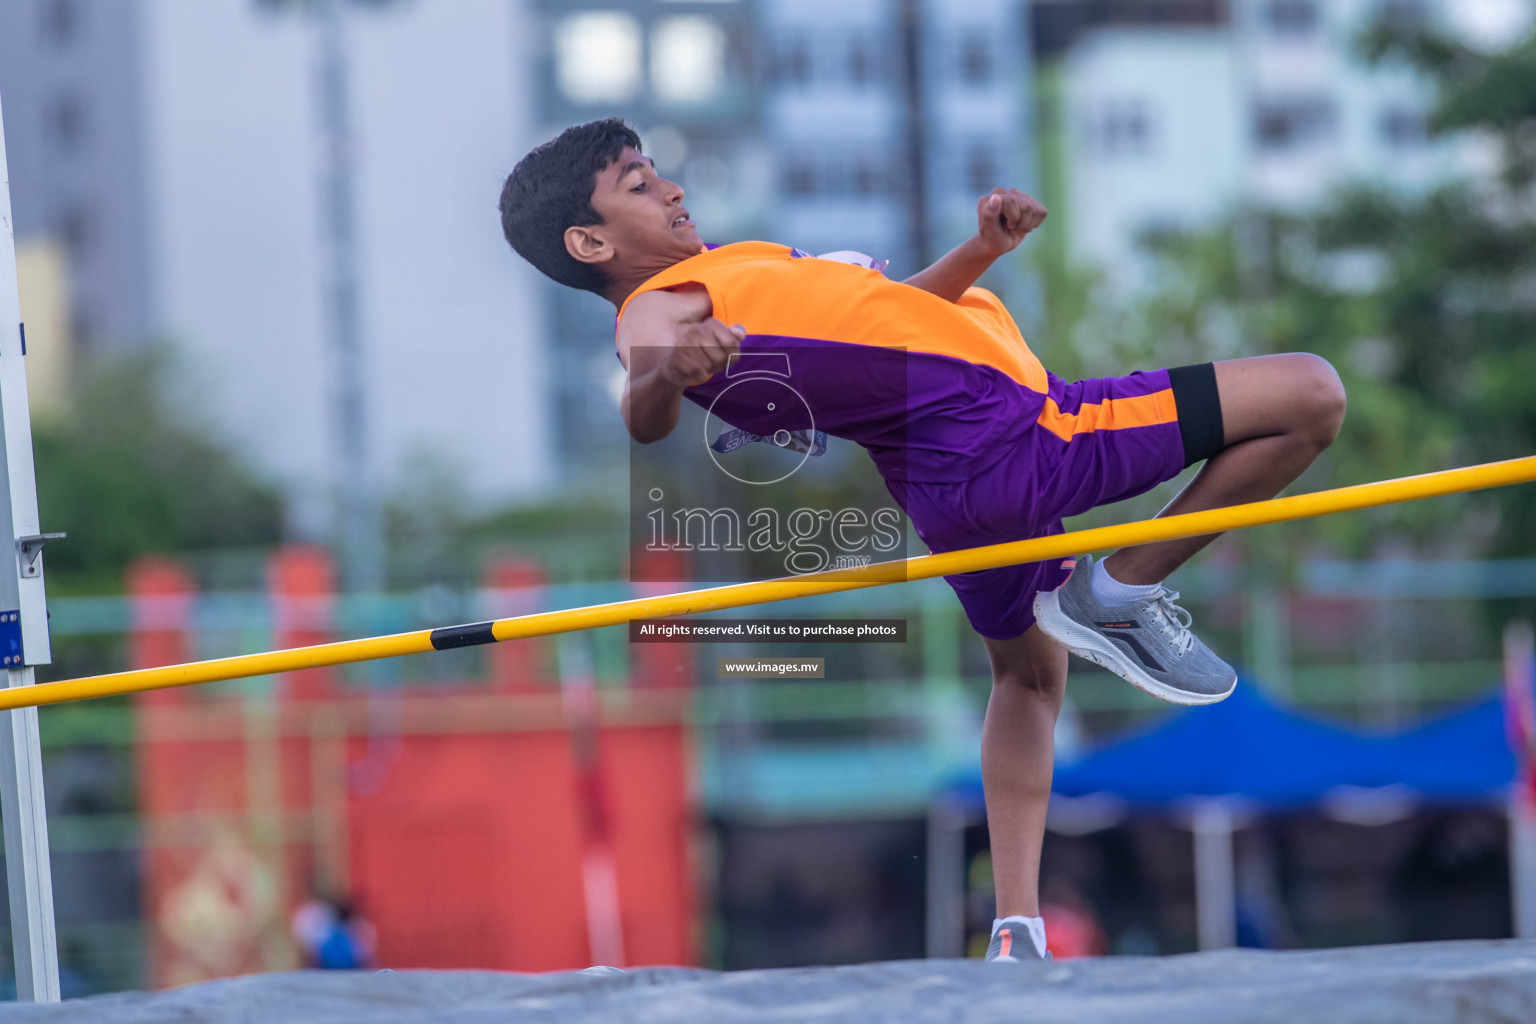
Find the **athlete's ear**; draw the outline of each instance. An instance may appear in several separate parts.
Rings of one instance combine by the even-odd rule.
[[[615,256],[614,250],[595,228],[595,226],[572,226],[567,228],[564,234],[565,247],[570,255],[580,262],[594,264],[607,262]]]

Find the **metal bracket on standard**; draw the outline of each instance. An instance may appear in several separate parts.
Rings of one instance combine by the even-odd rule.
[[[0,665],[7,667],[19,667],[23,665],[23,646],[19,610],[0,611]]]
[[[17,539],[19,569],[22,577],[36,577],[41,572],[37,559],[47,541],[63,539],[67,537],[67,533],[48,533],[22,537]]]

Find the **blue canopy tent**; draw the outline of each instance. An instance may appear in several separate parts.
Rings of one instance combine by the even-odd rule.
[[[1074,762],[1057,765],[1052,791],[1066,798],[1108,794],[1139,810],[1187,805],[1192,798],[1231,798],[1279,809],[1312,806],[1337,787],[1406,787],[1428,799],[1481,800],[1501,798],[1517,770],[1505,736],[1504,709],[1498,694],[1400,733],[1384,734],[1326,722],[1272,702],[1251,685],[1240,685],[1231,698],[1212,707],[1178,710],[1151,725],[1103,745]],[[946,798],[979,807],[981,800],[980,771],[956,779],[945,791]]]
[[[1517,763],[1508,741],[1504,699],[1497,694],[1450,714],[1432,719],[1410,731],[1384,740],[1387,760],[1383,776],[1387,782],[1400,784],[1430,799],[1461,799],[1501,795],[1516,776]]]
[[[1069,762],[1056,765],[1053,814],[1078,800],[1142,811],[1189,813],[1195,834],[1197,895],[1203,948],[1229,945],[1234,914],[1232,843],[1236,808],[1295,809],[1320,805],[1346,789],[1357,802],[1376,791],[1397,802],[1407,796],[1437,802],[1504,802],[1518,766],[1507,741],[1503,697],[1497,692],[1476,703],[1396,733],[1375,732],[1327,722],[1275,703],[1246,683],[1226,701],[1210,707],[1179,710]],[[983,813],[981,777],[978,770],[956,779],[942,792],[931,817],[930,857],[955,858],[955,833],[946,841],[943,829],[954,830]],[[930,883],[931,920],[940,921],[953,912],[939,882]]]

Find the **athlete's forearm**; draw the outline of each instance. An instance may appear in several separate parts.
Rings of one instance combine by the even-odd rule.
[[[683,388],[667,382],[657,370],[637,375],[631,374],[627,381],[621,404],[621,411],[627,428],[632,437],[641,444],[649,444],[667,437],[676,426],[680,415]]]
[[[967,289],[971,287],[992,264],[997,257],[988,252],[979,236],[973,236],[932,265],[903,282],[953,302],[958,301]]]

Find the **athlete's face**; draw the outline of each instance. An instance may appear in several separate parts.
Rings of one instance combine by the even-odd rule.
[[[651,160],[627,146],[617,160],[598,173],[591,201],[594,209],[603,216],[603,224],[567,230],[567,246],[577,258],[592,262],[614,261],[612,269],[659,270],[697,254],[703,247],[695,226],[682,202],[684,194],[682,187],[658,175]]]

